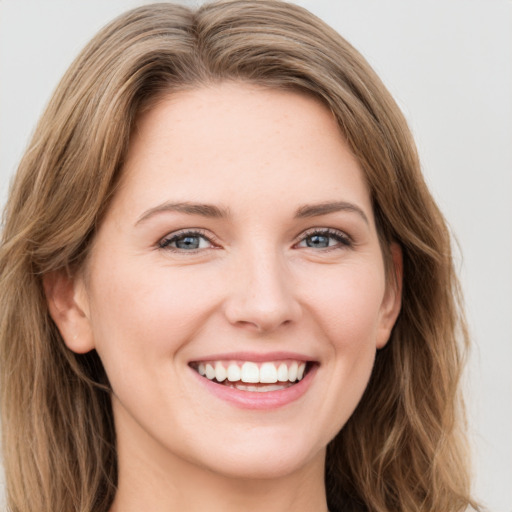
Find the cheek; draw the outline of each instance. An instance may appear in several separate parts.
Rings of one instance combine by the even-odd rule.
[[[333,438],[348,420],[357,406],[367,386],[374,364],[381,305],[385,289],[385,282],[378,263],[374,265],[352,266],[337,270],[316,284],[322,285],[314,288],[310,296],[310,306],[317,325],[321,327],[321,337],[328,342],[330,355],[323,370],[329,385],[329,392],[325,393],[323,408],[325,417],[329,419],[329,439]]]
[[[332,344],[334,349],[357,353],[367,344],[374,348],[380,319],[380,311],[385,289],[385,281],[379,260],[373,263],[364,265],[359,264],[347,265],[340,268],[327,269],[323,276],[317,276],[316,284],[312,282],[307,288],[309,290],[306,300],[314,315]]]
[[[121,263],[118,258],[115,269],[104,265],[95,274],[95,280],[91,285],[91,295],[94,299],[91,304],[91,322],[96,348],[106,366],[117,365],[138,367],[140,361],[171,357],[194,336],[195,332],[200,329],[209,313],[218,300],[214,293],[215,287],[205,286],[205,277],[199,271],[191,272],[185,269],[179,273],[153,266],[133,269],[131,265]]]

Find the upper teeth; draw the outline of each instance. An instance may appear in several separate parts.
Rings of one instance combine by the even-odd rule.
[[[229,362],[214,361],[210,362],[197,364],[197,371],[210,380],[216,379],[219,383],[227,380],[233,382],[241,381],[245,383],[265,383],[288,382],[294,382],[303,378],[305,370],[306,363],[302,361],[265,362],[261,364],[247,361],[241,364],[234,361]]]

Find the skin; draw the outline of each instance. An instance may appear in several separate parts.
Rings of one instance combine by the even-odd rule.
[[[386,344],[400,307],[400,250],[391,247],[398,280],[387,280],[369,195],[360,166],[348,148],[331,113],[321,103],[307,96],[237,83],[226,83],[167,96],[138,120],[123,172],[123,179],[95,239],[85,271],[73,279],[59,273],[46,280],[50,310],[69,348],[80,354],[96,348],[110,378],[119,456],[119,489],[111,511],[162,510],[256,511],[327,510],[323,476],[326,446],[351,416],[368,382],[377,349]],[[260,355],[278,351],[292,351],[316,362],[316,371],[306,392],[298,399],[279,408],[258,410],[240,408],[209,393],[188,363],[216,354],[242,351]],[[199,248],[192,251],[162,244],[178,232],[192,228],[201,232]],[[162,208],[168,203],[197,203],[213,205],[225,213],[223,218]],[[353,208],[296,217],[301,207],[343,201]],[[308,246],[318,230],[327,247]]]

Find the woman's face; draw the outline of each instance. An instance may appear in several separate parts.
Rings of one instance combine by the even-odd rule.
[[[123,172],[123,179],[94,242],[84,278],[76,280],[74,301],[81,314],[75,329],[78,336],[67,344],[80,353],[95,348],[102,360],[113,390],[113,404],[120,454],[163,464],[189,463],[224,475],[253,477],[285,475],[312,464],[323,464],[325,447],[351,416],[368,382],[377,349],[385,344],[399,309],[399,293],[387,285],[369,194],[361,169],[348,148],[330,112],[317,101],[303,95],[240,84],[223,84],[170,95],[138,120]]]

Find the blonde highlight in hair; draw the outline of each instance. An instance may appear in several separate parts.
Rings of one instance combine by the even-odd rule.
[[[20,164],[6,209],[0,259],[0,334],[2,431],[8,507],[12,512],[47,511],[108,511],[116,491],[117,476],[116,443],[107,376],[95,351],[80,356],[67,349],[48,312],[42,278],[53,272],[78,272],[83,267],[97,228],[115,190],[137,116],[166,94],[228,80],[249,82],[266,87],[303,91],[322,100],[332,112],[365,173],[384,250],[393,240],[401,246],[404,259],[403,307],[388,344],[378,352],[370,383],[356,411],[328,447],[326,466],[327,495],[330,511],[461,511],[478,506],[470,499],[467,457],[459,382],[468,341],[451,254],[449,231],[423,180],[415,146],[405,120],[387,90],[363,58],[330,27],[300,7],[274,0],[216,2],[194,10],[164,2],[135,9],[110,22],[85,48],[62,79]]]

